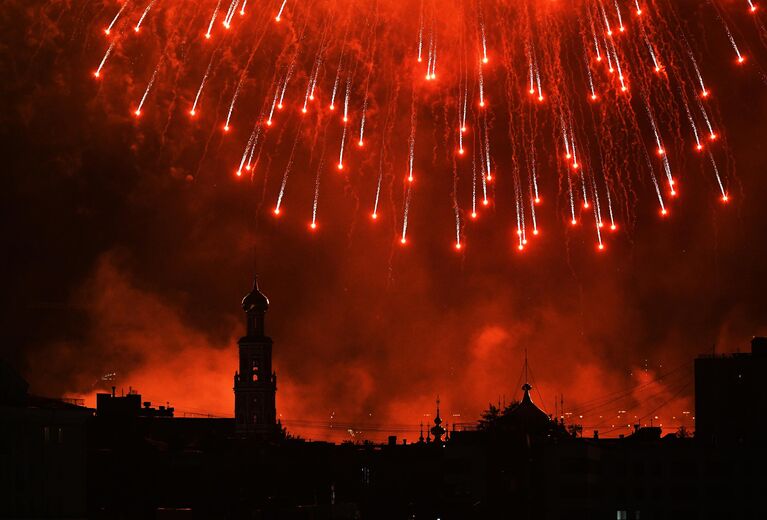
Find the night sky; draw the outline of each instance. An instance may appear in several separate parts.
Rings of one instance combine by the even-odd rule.
[[[349,161],[350,178],[334,173],[337,135],[328,148],[316,232],[308,231],[316,166],[308,168],[299,155],[280,219],[270,214],[298,121],[266,152],[252,179],[233,176],[253,114],[235,119],[233,136],[224,136],[219,126],[234,88],[223,69],[205,101],[216,116],[189,124],[182,113],[196,87],[166,70],[140,121],[129,114],[151,75],[150,49],[113,65],[103,83],[92,76],[105,48],[101,26],[116,11],[114,2],[8,1],[0,13],[1,104],[3,271],[2,356],[24,375],[36,395],[79,396],[92,404],[96,390],[133,388],[157,404],[168,402],[180,411],[232,416],[236,339],[245,331],[240,299],[249,291],[255,269],[272,304],[267,319],[278,379],[277,408],[290,431],[314,438],[345,438],[318,425],[334,414],[336,421],[394,429],[428,420],[438,393],[449,422],[472,422],[489,402],[518,397],[525,348],[528,352],[537,402],[551,414],[561,393],[567,409],[584,410],[600,396],[624,395],[583,419],[584,426],[610,429],[619,408],[645,419],[659,404],[661,421],[676,427],[682,412],[692,410],[692,359],[701,352],[746,350],[751,336],[767,333],[765,125],[767,96],[759,61],[767,55],[740,3],[722,3],[742,32],[749,61],[742,69],[733,65],[730,46],[710,11],[679,8],[695,37],[722,122],[722,170],[729,174],[730,203],[724,206],[692,150],[674,163],[683,187],[667,219],[660,218],[649,183],[635,182],[605,252],[596,252],[593,232],[567,229],[565,195],[558,193],[556,171],[541,165],[546,210],[539,217],[542,234],[524,253],[517,252],[512,202],[507,198],[464,227],[465,247],[456,253],[450,171],[438,149],[441,109],[435,99],[419,115],[417,178],[407,246],[401,247],[401,182],[390,180],[378,222],[370,222],[370,204],[379,163],[378,153]],[[404,172],[408,132],[395,129],[389,171]],[[503,163],[511,153],[499,133],[496,153],[498,193],[512,191]],[[402,10],[382,10],[381,42],[402,32],[386,19]],[[370,121],[385,117],[385,94],[371,102]],[[409,119],[410,93],[401,93],[396,118]],[[150,41],[176,38],[148,25]],[[661,382],[643,384],[673,369],[679,369]],[[504,128],[504,111],[495,113],[496,128]],[[189,67],[205,72],[206,59]]]

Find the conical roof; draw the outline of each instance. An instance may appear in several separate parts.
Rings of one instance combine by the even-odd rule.
[[[525,383],[522,387],[524,394],[520,403],[509,412],[505,422],[516,429],[531,433],[542,431],[549,427],[550,419],[547,414],[535,405],[530,396],[531,385]]]

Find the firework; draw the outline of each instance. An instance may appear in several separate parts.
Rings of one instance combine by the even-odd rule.
[[[617,230],[620,220],[629,220],[626,183],[632,175],[668,216],[668,203],[677,193],[679,150],[698,152],[714,179],[718,199],[729,201],[726,187],[733,172],[718,167],[715,156],[726,151],[719,139],[720,117],[703,73],[715,65],[701,59],[674,3],[667,0],[579,0],[574,2],[496,1],[469,2],[428,0],[365,2],[361,0],[275,1],[261,9],[246,9],[247,1],[193,0],[193,10],[168,2],[116,2],[101,25],[108,41],[93,76],[102,79],[105,68],[125,69],[142,88],[130,105],[135,116],[171,95],[189,100],[188,113],[229,135],[218,160],[235,164],[236,177],[249,170],[251,182],[268,181],[258,172],[258,159],[264,150],[285,166],[279,185],[264,185],[275,194],[274,216],[282,214],[290,171],[298,168],[317,173],[295,178],[310,185],[304,205],[311,216],[310,230],[318,229],[321,171],[327,167],[325,147],[339,151],[335,169],[345,178],[359,175],[360,197],[375,222],[384,204],[394,205],[384,211],[398,220],[398,241],[407,244],[417,174],[452,171],[452,233],[455,250],[465,251],[465,213],[474,221],[485,207],[509,208],[516,248],[522,251],[539,233],[541,212],[550,207],[571,228],[584,220],[592,221],[598,251],[606,250],[604,229]],[[711,0],[707,13],[722,30],[720,45],[731,47],[738,65],[746,63],[746,46],[728,9]],[[365,178],[359,167],[371,153],[379,153],[378,172]],[[761,29],[756,3],[747,2],[748,12]],[[405,171],[402,193],[396,189],[397,171]],[[438,149],[449,151],[449,163],[440,163]],[[294,132],[292,145],[282,145],[283,136]],[[542,200],[559,198],[563,203],[541,205]],[[344,196],[323,188],[323,197]],[[241,150],[228,157],[230,145]],[[333,119],[341,95],[343,106]],[[554,150],[539,157],[536,150]],[[431,195],[419,189],[419,198]],[[401,90],[409,96],[391,95]]]

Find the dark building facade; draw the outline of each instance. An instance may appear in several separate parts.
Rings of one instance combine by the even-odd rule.
[[[754,337],[751,343],[751,352],[722,355],[700,356],[695,362],[695,405],[696,437],[709,443],[735,443],[763,442],[767,435],[767,337]]]
[[[8,366],[0,362],[0,518],[84,518],[87,513],[87,486],[88,428],[92,410],[64,400],[41,397],[28,393],[28,384]]]

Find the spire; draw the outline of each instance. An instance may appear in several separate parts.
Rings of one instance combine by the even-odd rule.
[[[436,405],[436,416],[434,420],[435,426],[431,428],[430,432],[434,435],[435,442],[442,442],[442,437],[445,433],[445,429],[441,426],[442,420],[440,416],[440,408],[439,410],[440,401],[439,396],[437,396]]]
[[[247,337],[264,337],[264,316],[269,308],[269,300],[260,290],[258,282],[258,276],[256,275],[253,283],[253,287],[249,293],[242,299],[242,307],[247,316]]]
[[[533,387],[527,383],[526,383],[521,387],[524,393],[523,397],[522,402],[528,402],[532,403],[532,400],[530,396],[530,391]]]
[[[420,426],[419,443],[423,443],[424,442],[423,431],[423,421],[422,423],[421,421]]]
[[[525,347],[524,352],[525,357],[524,360],[524,371],[525,385],[527,385],[529,381],[528,376],[528,356],[527,347]]]

